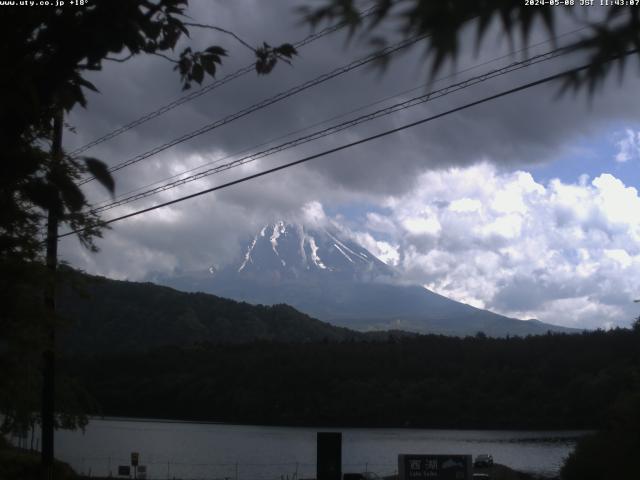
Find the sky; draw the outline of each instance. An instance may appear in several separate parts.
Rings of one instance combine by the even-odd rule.
[[[327,219],[399,271],[404,279],[459,301],[514,317],[580,328],[627,327],[640,312],[633,300],[640,297],[640,107],[638,63],[630,60],[621,79],[614,75],[592,98],[584,93],[559,95],[559,84],[546,84],[508,96],[266,176],[114,224],[97,243],[100,253],[87,252],[72,236],[60,240],[60,258],[87,272],[120,279],[143,280],[154,274],[196,271],[236,260],[246,240],[264,224],[278,220]],[[158,154],[116,173],[116,196],[221,159],[237,158],[238,151],[253,152],[300,136],[550,50],[549,32],[536,25],[528,51],[512,50],[494,25],[478,48],[473,29],[461,33],[461,55],[430,80],[424,42],[393,57],[386,70],[368,67],[356,69]],[[113,165],[353,61],[373,51],[365,39],[338,32],[302,47],[291,65],[279,64],[269,76],[245,75],[84,153]],[[585,62],[573,55],[563,56],[458,91],[385,117],[103,213],[107,219],[189,194],[422,119]],[[125,63],[106,62],[102,71],[87,75],[101,93],[88,93],[88,108],[72,110],[67,120],[75,131],[65,131],[64,146],[70,151],[183,95],[178,76],[169,62],[157,57],[137,57]],[[296,10],[303,0],[254,1],[190,1],[191,21],[226,27],[253,45],[295,42],[312,33]],[[230,51],[217,75],[219,79],[253,62],[253,52],[222,33],[204,29],[193,31],[189,44],[197,49],[219,44]],[[557,45],[573,42],[589,31],[574,17],[559,20]],[[107,193],[92,182],[83,187],[93,205],[110,199]],[[595,7],[576,16],[595,22],[603,10]],[[391,24],[380,28],[393,42],[397,37]]]

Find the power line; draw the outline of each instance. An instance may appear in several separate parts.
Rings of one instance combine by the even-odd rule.
[[[241,118],[266,107],[341,75],[393,53],[425,39],[429,35],[418,35],[396,43],[377,52],[363,57],[343,66],[277,94],[258,103],[202,127],[190,133],[172,140],[109,168],[110,173],[114,172],[141,161],[174,146]],[[95,179],[95,177],[89,177],[77,183],[83,185]]]
[[[94,208],[92,212],[97,214],[140,199],[219,173],[303,144],[334,134],[357,125],[419,105],[494,78],[503,75],[537,64],[554,59],[566,53],[567,48],[559,48],[522,61],[514,63],[445,87],[375,111],[312,133],[270,148],[206,170],[134,195],[129,196],[102,206]]]
[[[276,137],[252,146],[235,152],[178,173],[136,188],[118,195],[114,198],[108,198],[93,205],[95,211],[102,208],[105,204],[110,204],[130,196],[136,193],[162,183],[177,179],[183,175],[187,174],[211,165],[218,164],[223,161],[267,145],[313,128],[364,110],[371,107],[402,96],[428,86],[433,83],[437,83],[459,75],[526,51],[544,44],[555,42],[559,39],[575,34],[591,27],[587,25],[546,40],[519,49],[515,51],[469,67],[437,79],[432,82],[425,83],[407,90],[386,97],[313,124]]]
[[[582,66],[566,70],[560,73],[548,76],[522,85],[446,111],[399,127],[330,149],[260,172],[188,195],[108,220],[96,222],[95,226],[104,226],[143,214],[193,198],[226,188],[288,168],[340,151],[384,137],[443,117],[515,93],[564,77],[578,73],[591,67],[595,63],[589,63]],[[638,49],[634,49],[610,58],[600,63],[606,63],[638,52]],[[60,238],[81,232],[93,227],[77,229],[58,236]]]
[[[99,144],[112,139],[130,130],[179,106],[203,95],[229,82],[245,75],[255,70],[255,64],[252,63],[224,77],[215,81],[210,84],[181,97],[171,102],[96,139],[76,149],[69,153],[70,156],[75,157],[82,153]],[[327,27],[315,33],[309,35],[303,39],[293,44],[296,50],[323,37],[341,29],[348,24],[345,22],[341,22],[335,25]],[[376,7],[371,7],[360,13],[361,19],[371,15],[375,12]]]
[[[109,172],[112,173],[139,162],[179,144],[246,116],[256,111],[290,97],[321,83],[377,60],[416,43],[430,35],[422,34],[402,41],[387,47],[381,50],[355,60],[348,64],[284,91],[262,101],[191,132],[138,155],[109,168]],[[88,177],[77,184],[83,185],[95,179],[95,177]],[[586,26],[569,33],[574,33],[587,28]]]

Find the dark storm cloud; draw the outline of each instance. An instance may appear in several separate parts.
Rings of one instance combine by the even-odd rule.
[[[126,260],[117,260],[118,250],[141,248],[139,269],[157,259],[171,269],[171,261],[195,266],[203,258],[223,257],[241,237],[263,221],[295,211],[304,203],[315,199],[330,205],[359,199],[374,201],[388,195],[400,195],[413,187],[420,172],[435,168],[470,165],[484,158],[508,168],[550,161],[559,156],[571,141],[596,134],[609,120],[634,121],[640,100],[635,93],[637,66],[628,64],[626,82],[620,87],[614,81],[590,103],[583,97],[554,99],[557,87],[544,86],[477,107],[382,140],[378,140],[217,194],[169,209],[178,216],[151,216],[149,221],[118,224],[102,243],[101,265],[121,264],[119,276],[128,269]],[[332,80],[243,119],[175,147],[116,174],[117,192],[121,193],[209,161],[425,83],[427,79],[422,45],[392,63],[384,73],[364,68]],[[367,45],[354,41],[347,45],[343,31],[304,47],[291,66],[280,64],[272,74],[258,78],[253,72],[87,152],[112,165],[347,63],[370,51]],[[89,95],[89,109],[74,111],[69,119],[79,132],[65,135],[66,148],[73,149],[156,108],[181,95],[178,75],[172,71],[172,65],[157,57],[142,57],[126,63],[107,63],[104,70],[89,76],[102,93]],[[301,1],[261,1],[213,2],[192,0],[190,14],[194,21],[227,27],[254,45],[264,41],[274,44],[304,38],[310,31],[291,10]],[[335,136],[245,168],[244,173],[331,148],[422,118],[579,63],[576,58],[554,62],[490,82]],[[227,36],[206,30],[192,32],[196,48],[218,43],[228,48],[230,55],[219,72],[219,78],[252,61],[252,53]],[[507,45],[489,34],[478,57],[473,56],[473,31],[469,32],[457,69],[478,64],[508,52]],[[214,178],[158,197],[163,200],[222,181]],[[512,62],[515,58],[509,58],[458,76],[454,81]],[[93,185],[86,188],[93,200],[102,200],[106,195]],[[65,248],[68,256],[86,257],[70,246]],[[533,36],[535,43],[548,35],[541,28]],[[566,22],[561,22],[560,32],[576,28]],[[529,53],[538,53],[549,47],[543,46]],[[143,275],[139,271],[130,273],[133,278]],[[133,206],[151,204],[149,200]],[[434,88],[448,84],[440,81]],[[439,76],[451,73],[447,68]]]
[[[521,165],[551,160],[561,152],[564,145],[578,137],[592,135],[609,119],[626,119],[640,104],[637,96],[628,94],[634,87],[630,80],[623,88],[608,88],[590,104],[584,97],[555,99],[556,86],[543,86],[461,112],[391,137],[336,154],[332,159],[320,160],[309,166],[336,184],[361,191],[397,194],[410,187],[417,173],[425,169],[470,164],[485,157],[502,164]],[[162,164],[193,153],[209,155],[213,151],[234,152],[426,82],[421,46],[392,63],[384,74],[363,69],[347,74],[175,147],[157,156],[153,172],[154,159],[120,178],[119,187],[127,189],[133,178],[157,176],[162,172]],[[116,163],[209,123],[348,62],[367,51],[367,47],[355,42],[345,47],[345,34],[336,34],[303,48],[291,67],[280,64],[271,75],[259,78],[251,74],[211,92],[96,149],[95,156]],[[72,118],[79,128],[80,135],[68,141],[70,146],[80,144],[149,111],[179,95],[179,81],[171,65],[158,58],[143,58],[127,64],[110,64],[92,79],[102,89],[103,95],[92,95],[89,109]],[[191,16],[199,21],[225,25],[256,45],[264,39],[274,44],[303,37],[309,32],[292,13],[294,3],[280,2],[193,2]],[[377,123],[361,126],[351,135],[340,134],[317,144],[328,148],[477,99],[577,63],[575,59],[562,59],[516,74],[505,76]],[[222,76],[251,61],[251,52],[229,38],[204,31],[193,34],[196,47],[218,42],[229,47],[231,55],[220,72]],[[458,69],[509,52],[505,41],[496,49],[490,35],[484,44],[488,47],[476,59],[469,53],[460,57]],[[457,80],[514,61],[508,58],[461,76]],[[547,32],[539,31],[536,38],[545,39]],[[628,78],[637,72],[630,65]],[[443,82],[433,85],[437,88],[447,84]]]

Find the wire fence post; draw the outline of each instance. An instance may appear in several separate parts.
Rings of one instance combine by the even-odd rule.
[[[236,462],[235,465],[235,480],[238,480],[238,462]]]
[[[368,473],[368,463],[365,463],[365,473]]]
[[[167,479],[169,480],[170,478],[170,461],[168,461],[167,464]]]

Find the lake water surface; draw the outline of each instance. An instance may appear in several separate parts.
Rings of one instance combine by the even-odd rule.
[[[257,426],[158,421],[110,418],[106,419],[92,419],[84,433],[61,431],[56,433],[56,457],[71,464],[78,471],[94,475],[116,475],[118,465],[127,465],[132,451],[140,452],[140,464],[147,466],[148,478],[220,479],[241,480],[277,480],[282,476],[315,477],[316,431],[341,431],[343,436],[343,472],[373,471],[381,475],[393,474],[397,469],[397,455],[401,453],[470,454],[491,453],[496,461],[516,469],[547,476],[556,475],[563,460],[574,448],[576,439],[585,432],[565,431],[504,431],[350,428],[328,429]]]

